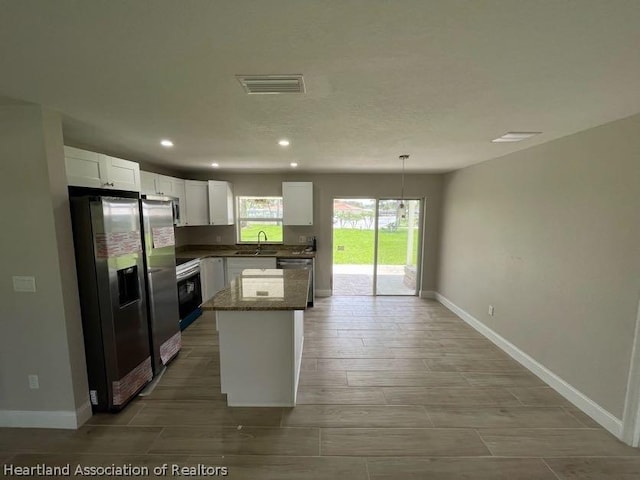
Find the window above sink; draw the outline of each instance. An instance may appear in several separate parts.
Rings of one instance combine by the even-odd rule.
[[[237,243],[242,244],[283,244],[283,201],[282,197],[277,197],[237,196]],[[264,234],[258,242],[258,235],[261,231],[265,233],[268,240],[264,241]],[[256,252],[247,254],[243,253],[237,253],[240,255],[247,255],[256,254]],[[260,253],[263,255],[269,255],[266,253]],[[275,251],[269,254],[275,254]]]

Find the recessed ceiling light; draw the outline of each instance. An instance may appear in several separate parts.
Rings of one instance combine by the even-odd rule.
[[[167,147],[173,147],[174,145],[172,141],[167,139],[164,139],[160,142],[162,146]]]
[[[492,140],[493,143],[518,142],[536,135],[540,134],[542,132],[509,132],[501,136]]]
[[[299,163],[294,162],[290,163],[290,166],[294,168],[295,168],[299,165],[297,164]]]
[[[211,167],[217,168],[218,166],[219,168],[219,164],[215,162],[213,163],[211,163]]]
[[[285,139],[283,139],[278,142],[280,146],[289,146],[290,144],[289,140]]]

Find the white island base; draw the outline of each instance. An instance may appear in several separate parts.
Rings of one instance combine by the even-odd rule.
[[[304,333],[302,310],[278,310],[224,311],[216,311],[220,350],[221,393],[227,394],[227,402],[228,406],[249,407],[272,407],[295,406],[302,356]]]

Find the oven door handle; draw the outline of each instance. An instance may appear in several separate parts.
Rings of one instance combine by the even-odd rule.
[[[200,270],[198,266],[197,268],[189,270],[185,272],[176,275],[177,282],[180,282],[200,274]]]

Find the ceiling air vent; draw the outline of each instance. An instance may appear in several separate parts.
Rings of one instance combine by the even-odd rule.
[[[296,93],[305,93],[304,79],[302,75],[237,75],[236,77],[245,90],[249,94],[273,94]]]

